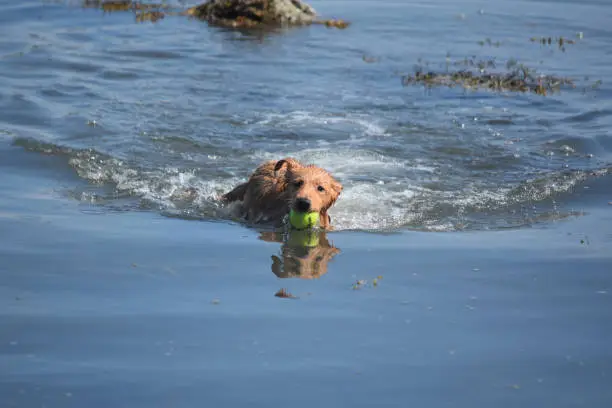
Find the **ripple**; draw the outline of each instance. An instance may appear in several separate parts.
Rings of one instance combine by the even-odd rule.
[[[137,73],[133,72],[122,71],[116,70],[105,70],[100,73],[100,77],[106,80],[133,80],[138,78],[141,76]]]
[[[13,125],[39,126],[43,124],[47,111],[40,106],[33,98],[20,93],[16,93],[0,100],[0,108],[3,116],[10,117],[10,123]]]
[[[111,50],[107,51],[108,54],[121,56],[134,57],[141,59],[160,59],[164,60],[173,59],[181,59],[185,57],[181,54],[176,52],[160,50],[135,49],[133,50]]]
[[[48,58],[45,64],[45,69],[50,70],[57,70],[70,72],[75,73],[96,73],[101,69],[101,65],[96,65],[88,62],[73,60],[75,59],[63,58],[52,57]]]
[[[487,124],[494,125],[512,125],[515,123],[510,119],[498,118],[500,119],[490,119],[486,121]]]
[[[605,118],[612,115],[612,110],[606,109],[598,109],[596,110],[592,110],[576,115],[571,116],[566,118],[565,121],[568,122],[586,123],[589,122],[596,121],[601,118]]]

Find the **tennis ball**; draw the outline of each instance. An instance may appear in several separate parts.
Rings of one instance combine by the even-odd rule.
[[[290,218],[290,224],[296,229],[300,230],[314,227],[319,221],[319,212],[310,212],[306,213],[298,212],[291,210],[289,220]]]
[[[314,230],[293,230],[288,235],[288,239],[287,243],[289,247],[295,248],[308,247],[317,247],[319,244],[319,233]]]

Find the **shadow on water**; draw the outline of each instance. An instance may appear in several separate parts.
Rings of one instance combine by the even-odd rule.
[[[277,277],[282,278],[316,279],[324,275],[328,272],[328,264],[340,251],[327,237],[325,231],[311,230],[305,231],[291,231],[287,233],[271,231],[261,232],[259,238],[267,242],[276,242],[281,244],[279,253],[271,256],[272,261],[271,270]]]

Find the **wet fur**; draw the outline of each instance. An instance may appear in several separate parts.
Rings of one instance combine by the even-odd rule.
[[[331,230],[331,219],[328,215],[328,211],[338,198],[343,187],[332,175],[322,168],[312,165],[305,165],[292,158],[268,161],[259,166],[250,177],[248,181],[237,186],[231,191],[225,194],[221,199],[226,203],[241,201],[242,216],[249,222],[258,223],[269,223],[280,226],[284,217],[295,205],[297,199],[309,199],[311,204],[311,211],[319,212],[320,226],[324,229]]]

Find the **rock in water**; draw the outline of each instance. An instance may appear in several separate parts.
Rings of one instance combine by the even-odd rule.
[[[200,5],[192,7],[186,10],[180,10],[165,3],[144,3],[132,0],[83,0],[83,6],[89,8],[100,8],[106,12],[125,11],[135,13],[137,22],[148,21],[154,22],[163,18],[167,15],[188,15],[206,21],[210,24],[232,28],[253,28],[303,26],[314,24],[324,25],[329,28],[345,29],[351,24],[342,19],[318,19],[317,14],[313,8],[300,0],[210,0]]]
[[[187,14],[207,21],[212,24],[230,27],[240,27],[287,26],[309,25],[315,23],[316,13],[312,7],[299,0],[210,0],[205,3],[188,10]]]

